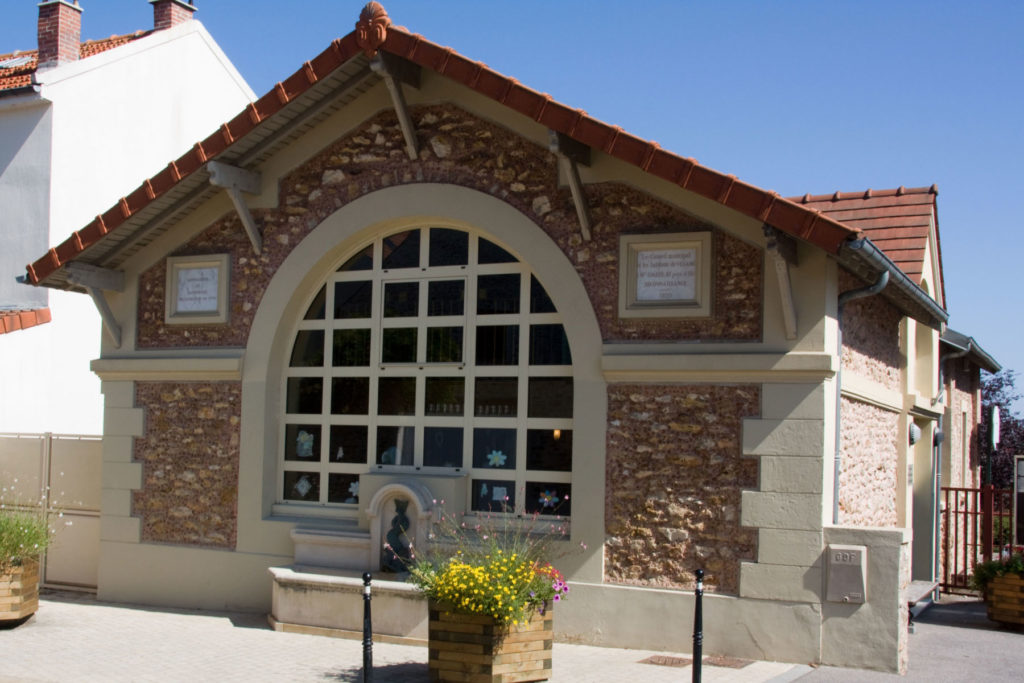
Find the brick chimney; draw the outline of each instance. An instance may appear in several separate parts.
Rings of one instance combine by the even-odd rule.
[[[192,15],[196,10],[191,0],[187,2],[183,0],[150,0],[154,11],[154,30],[161,30],[167,29],[192,19]]]
[[[81,17],[82,9],[76,0],[72,3],[66,0],[45,0],[38,4],[39,11],[38,20],[38,68],[51,67],[78,60],[80,56],[81,28]]]

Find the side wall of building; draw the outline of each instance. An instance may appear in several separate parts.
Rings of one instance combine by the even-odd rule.
[[[0,254],[0,273],[5,277],[0,296],[11,286],[27,299],[51,308],[52,323],[0,336],[0,368],[10,384],[23,389],[0,400],[0,432],[102,433],[103,399],[99,380],[89,370],[89,363],[100,355],[102,329],[96,307],[88,296],[28,287],[14,282],[30,261],[116,203],[118,199],[240,110],[255,96],[200,23],[191,21],[90,57],[39,73],[41,95],[52,105],[2,113],[3,140],[27,140],[27,144],[16,143],[16,164],[5,172],[0,188],[0,203],[13,209],[3,229],[4,244],[18,243],[11,260]],[[4,168],[4,143],[0,141],[0,168]],[[5,233],[10,227],[24,236],[17,239]],[[22,254],[21,244],[36,253]],[[14,118],[17,131],[6,128]]]

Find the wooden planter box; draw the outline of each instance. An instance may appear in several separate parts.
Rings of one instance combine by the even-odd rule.
[[[1020,625],[1024,625],[1024,577],[1016,574],[1007,574],[995,578],[989,583],[986,593],[989,619],[999,622]]]
[[[457,681],[469,683],[495,683],[537,681],[549,680],[552,673],[553,614],[550,608],[542,615],[536,612],[526,624],[504,626],[498,623],[490,616],[461,614],[450,610],[450,606],[431,602],[429,606],[429,673],[431,681]]]
[[[19,620],[29,616],[37,611],[38,607],[39,563],[37,559],[29,559],[24,561],[22,565],[10,567],[5,573],[0,573],[0,621]]]

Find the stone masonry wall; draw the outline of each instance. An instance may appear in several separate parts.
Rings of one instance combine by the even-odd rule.
[[[733,237],[672,206],[618,183],[586,186],[591,212],[593,240],[582,241],[569,189],[558,186],[557,161],[549,150],[525,141],[508,130],[479,119],[451,105],[412,108],[421,148],[420,160],[410,161],[405,154],[403,137],[393,112],[382,112],[327,147],[280,182],[280,208],[252,211],[263,232],[264,252],[255,256],[237,216],[231,213],[218,220],[172,255],[231,253],[230,321],[228,325],[164,325],[165,261],[157,263],[140,277],[139,290],[137,348],[144,349],[207,346],[244,347],[256,308],[272,276],[296,244],[329,215],[352,200],[387,186],[417,183],[449,183],[476,189],[507,201],[547,232],[575,266],[590,296],[605,340],[760,341],[762,331],[763,254],[758,248]],[[617,319],[619,234],[698,231],[711,230],[714,256],[713,316],[697,320]]]
[[[864,527],[870,526],[893,527],[897,524],[896,500],[899,455],[896,437],[899,423],[899,414],[865,403],[843,398],[841,406],[841,432],[840,511],[839,524]]]
[[[980,459],[977,421],[980,407],[976,395],[980,388],[979,370],[969,367],[963,359],[955,359],[947,362],[947,376],[951,389],[947,398],[950,402],[951,424],[943,426],[950,441],[950,474],[949,481],[944,481],[943,486],[974,487],[981,485],[979,474]],[[963,449],[965,441],[967,445],[967,470],[964,469]],[[966,409],[967,415],[967,432],[964,433],[962,414]]]
[[[868,378],[890,389],[900,390],[903,358],[900,348],[900,324],[903,313],[881,296],[870,296],[848,302],[843,309],[841,321],[843,347],[842,352],[842,369]],[[843,292],[862,287],[867,284],[840,268],[839,275],[839,291]]]
[[[143,463],[143,489],[133,492],[133,515],[142,519],[141,541],[160,542],[227,548],[233,548],[236,543],[241,385],[233,382],[137,382],[136,387],[136,405],[144,410],[144,436],[135,439],[134,460]]]
[[[607,440],[607,462],[605,580],[614,583],[668,587],[692,587],[694,569],[703,568],[707,571],[706,582],[709,591],[738,594],[740,562],[756,558],[757,530],[740,527],[740,490],[758,487],[757,459],[742,457],[742,419],[760,414],[760,390],[758,386],[668,385],[617,384],[609,386],[609,424]]]

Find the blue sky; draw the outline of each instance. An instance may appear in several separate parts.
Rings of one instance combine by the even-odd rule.
[[[389,0],[383,3],[393,21],[606,121],[713,168],[783,195],[938,185],[939,221],[951,328],[973,336],[1004,366],[1024,372],[1024,315],[1019,280],[1024,252],[1015,238],[1024,231],[1024,39],[1024,3],[1018,1],[802,1],[608,2],[601,0],[544,2]],[[352,28],[364,3],[338,0],[195,0],[197,15],[258,95]],[[83,0],[83,38],[90,39],[152,27],[152,10],[147,0]],[[4,0],[0,52],[34,48],[37,0]]]

